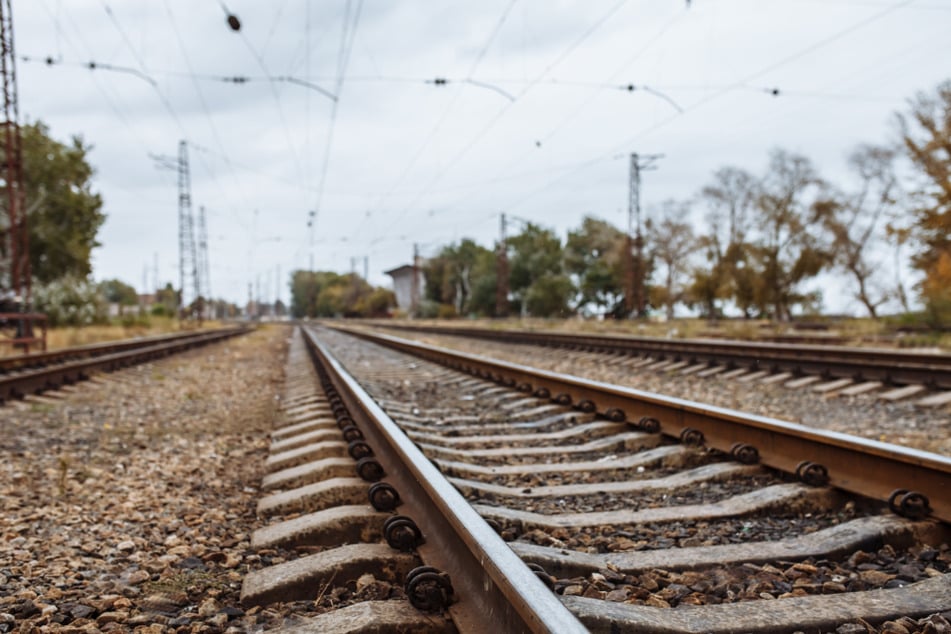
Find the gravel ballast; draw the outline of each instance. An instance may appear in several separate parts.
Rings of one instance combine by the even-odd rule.
[[[50,395],[0,407],[0,449],[4,457],[0,472],[0,632],[242,632],[279,627],[295,614],[315,611],[312,604],[243,609],[237,599],[244,573],[263,566],[268,558],[249,549],[249,534],[258,525],[255,510],[270,431],[283,389],[283,376],[289,327],[266,327],[244,336],[97,378]]]
[[[676,373],[607,365],[603,362],[616,356],[572,352],[532,345],[503,343],[455,336],[426,334],[400,330],[394,335],[401,337],[506,361],[723,407],[858,436],[951,456],[951,417],[947,408],[918,408],[910,401],[884,402],[877,399],[875,393],[843,396],[817,394],[808,388],[792,389],[779,384],[746,383],[717,377],[680,376]]]

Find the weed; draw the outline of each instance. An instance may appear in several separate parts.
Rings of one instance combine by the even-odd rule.
[[[58,460],[59,470],[58,486],[59,494],[61,497],[65,496],[67,488],[68,474],[70,463],[69,456],[60,456]]]

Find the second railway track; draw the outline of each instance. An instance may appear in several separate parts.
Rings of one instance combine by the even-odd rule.
[[[951,605],[950,459],[616,388],[568,380],[506,364],[469,360],[391,338],[385,343],[404,352],[323,330],[306,334],[310,353],[321,365],[322,386],[303,376],[289,385],[284,427],[275,432],[260,512],[273,518],[251,540],[261,550],[297,549],[302,556],[252,574],[245,580],[244,599],[249,604],[314,597],[335,585],[363,587],[378,577],[406,588],[382,598],[398,600],[358,603],[306,625],[305,631],[356,631],[359,620],[406,631],[513,631],[794,632],[941,631]],[[417,613],[400,598],[429,610]],[[407,356],[410,348],[429,359]],[[307,355],[301,339],[296,355]]]
[[[0,404],[10,400],[40,393],[83,380],[96,372],[111,371],[130,365],[166,356],[173,353],[212,343],[247,332],[247,327],[229,327],[210,330],[188,331],[163,335],[94,344],[0,359]]]

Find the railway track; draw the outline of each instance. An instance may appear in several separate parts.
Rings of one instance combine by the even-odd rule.
[[[252,545],[263,553],[290,552],[289,560],[247,575],[241,596],[246,605],[339,596],[342,608],[301,624],[300,631],[483,631],[815,632],[942,631],[951,610],[951,459],[928,454],[509,364],[471,357],[391,337],[353,336],[321,329],[294,340],[283,425],[275,432],[258,512],[270,521],[252,536]],[[370,601],[346,600],[380,581],[394,588]]]
[[[185,332],[82,346],[12,357],[0,358],[0,403],[51,390],[85,379],[97,372],[107,372],[131,365],[218,341],[247,332],[246,327],[231,327],[205,331]]]
[[[933,392],[922,399],[923,406],[951,404],[951,354],[826,345],[729,341],[697,339],[669,339],[599,334],[565,333],[546,331],[497,330],[481,328],[379,323],[378,325],[397,330],[482,339],[490,341],[551,347],[577,352],[611,355],[614,363],[627,363],[635,368],[699,376],[731,375],[752,382],[787,383],[794,387],[808,387],[825,394],[839,392],[848,396],[876,391],[884,401],[920,397],[929,390]]]

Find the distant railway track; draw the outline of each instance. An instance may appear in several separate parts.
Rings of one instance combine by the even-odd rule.
[[[83,380],[96,372],[106,372],[207,344],[244,333],[248,330],[242,326],[221,329],[178,333],[73,347],[60,350],[0,358],[0,403],[39,393]]]
[[[275,432],[259,512],[273,519],[251,538],[261,552],[298,549],[303,556],[248,574],[242,596],[247,605],[311,598],[335,585],[366,585],[368,573],[404,586],[405,595],[423,614],[401,601],[368,601],[317,618],[300,631],[331,631],[364,618],[382,630],[457,631],[832,632],[841,624],[911,623],[951,609],[951,459],[926,453],[460,353],[389,336],[311,330],[291,348],[299,368],[290,373],[284,425]]]
[[[565,333],[544,331],[500,330],[481,328],[399,324],[376,323],[391,329],[457,336],[520,344],[529,344],[650,359],[657,361],[683,362],[683,367],[702,372],[699,366],[766,371],[774,374],[787,373],[792,377],[814,375],[827,379],[845,379],[855,382],[878,382],[893,386],[919,385],[938,390],[951,390],[951,355],[923,352],[808,344],[748,342],[696,339],[670,339],[602,334]]]

